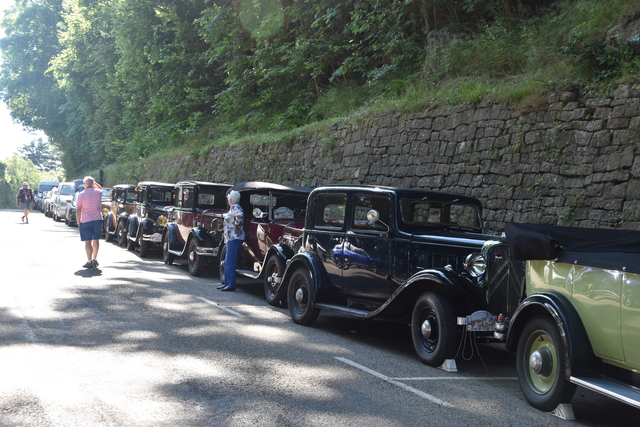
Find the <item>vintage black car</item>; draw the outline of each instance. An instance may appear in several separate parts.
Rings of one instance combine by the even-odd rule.
[[[137,198],[135,202],[135,212],[129,216],[127,227],[128,231],[127,238],[127,249],[132,250],[139,246],[139,252],[141,257],[147,257],[150,249],[162,249],[162,235],[165,227],[168,221],[167,214],[167,209],[172,206],[173,202],[172,196],[174,188],[174,184],[146,181],[138,183],[136,190]]]
[[[274,292],[274,287],[281,276],[287,262],[294,254],[294,243],[302,233],[305,218],[308,195],[313,189],[305,187],[253,181],[236,183],[230,190],[237,190],[241,196],[240,203],[245,215],[244,227],[246,238],[238,258],[237,272],[247,277],[263,280],[267,302],[272,305],[280,305],[280,301]],[[224,258],[226,250],[221,239],[221,234],[216,234],[220,244],[219,269],[221,281],[224,281]]]
[[[182,181],[175,184],[173,192],[173,205],[168,211],[168,222],[164,230],[162,239],[163,259],[166,264],[172,264],[176,258],[187,258],[189,273],[194,276],[200,276],[209,265],[214,265],[217,259],[219,249],[212,234],[217,232],[212,223],[216,218],[219,220],[221,213],[227,209],[226,192],[232,185],[198,181]]]
[[[491,318],[495,338],[506,343],[507,349],[516,353],[516,367],[521,388],[526,399],[534,407],[547,412],[556,410],[563,417],[567,416],[565,407],[572,399],[576,386],[584,387],[640,409],[640,282],[640,232],[629,230],[595,229],[512,223],[506,225],[506,241],[487,242],[481,252],[471,256],[468,263],[469,269],[484,285],[491,307],[485,317]]]
[[[116,238],[117,242],[120,246],[126,246],[127,242],[127,229],[128,219],[135,211],[135,203],[137,196],[135,189],[137,185],[123,184],[113,186],[112,191],[111,200],[107,202],[102,201],[103,227],[103,231],[106,241],[110,241]]]
[[[277,298],[286,295],[291,318],[298,324],[311,325],[323,309],[366,319],[377,317],[395,319],[410,323],[414,346],[422,362],[437,367],[455,356],[461,332],[456,324],[456,317],[488,309],[485,291],[481,283],[467,272],[463,263],[468,255],[478,251],[491,236],[483,234],[482,207],[479,200],[461,195],[415,189],[345,185],[319,187],[309,195],[304,230],[299,242],[300,250],[289,261],[281,281],[274,289]]]

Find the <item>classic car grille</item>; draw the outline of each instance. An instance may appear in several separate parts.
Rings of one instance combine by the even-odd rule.
[[[508,317],[512,315],[517,307],[521,298],[524,275],[524,267],[522,262],[511,259],[507,244],[497,244],[489,249],[486,258],[487,265],[486,272],[484,279],[487,286],[487,299],[491,313],[496,315],[501,313]]]

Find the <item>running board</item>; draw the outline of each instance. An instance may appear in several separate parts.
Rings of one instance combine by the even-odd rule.
[[[258,279],[260,274],[260,273],[255,271],[243,269],[236,269],[237,273],[241,274],[244,276],[249,277],[253,279]]]
[[[570,376],[570,382],[596,392],[617,400],[629,405],[640,409],[640,390],[632,387],[624,383],[618,382],[604,378],[596,377],[576,377]]]
[[[372,312],[360,309],[331,304],[321,303],[317,303],[313,306],[320,309],[344,313],[356,317],[361,318],[365,318]]]

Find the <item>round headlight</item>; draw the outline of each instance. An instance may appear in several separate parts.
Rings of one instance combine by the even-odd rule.
[[[167,217],[166,217],[162,215],[160,216],[159,216],[157,220],[157,224],[164,227],[167,223],[168,222]]]
[[[223,219],[218,217],[216,218],[214,218],[211,223],[211,227],[212,231],[218,231],[222,230],[224,226]]]
[[[467,270],[472,277],[478,277],[485,273],[486,267],[486,260],[481,254],[477,253],[469,254],[465,260],[464,265]]]

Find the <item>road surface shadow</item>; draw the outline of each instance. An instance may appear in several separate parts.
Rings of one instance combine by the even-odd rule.
[[[102,272],[101,269],[97,268],[90,268],[92,269],[87,269],[79,270],[74,273],[74,275],[84,277],[92,277],[101,276]]]

